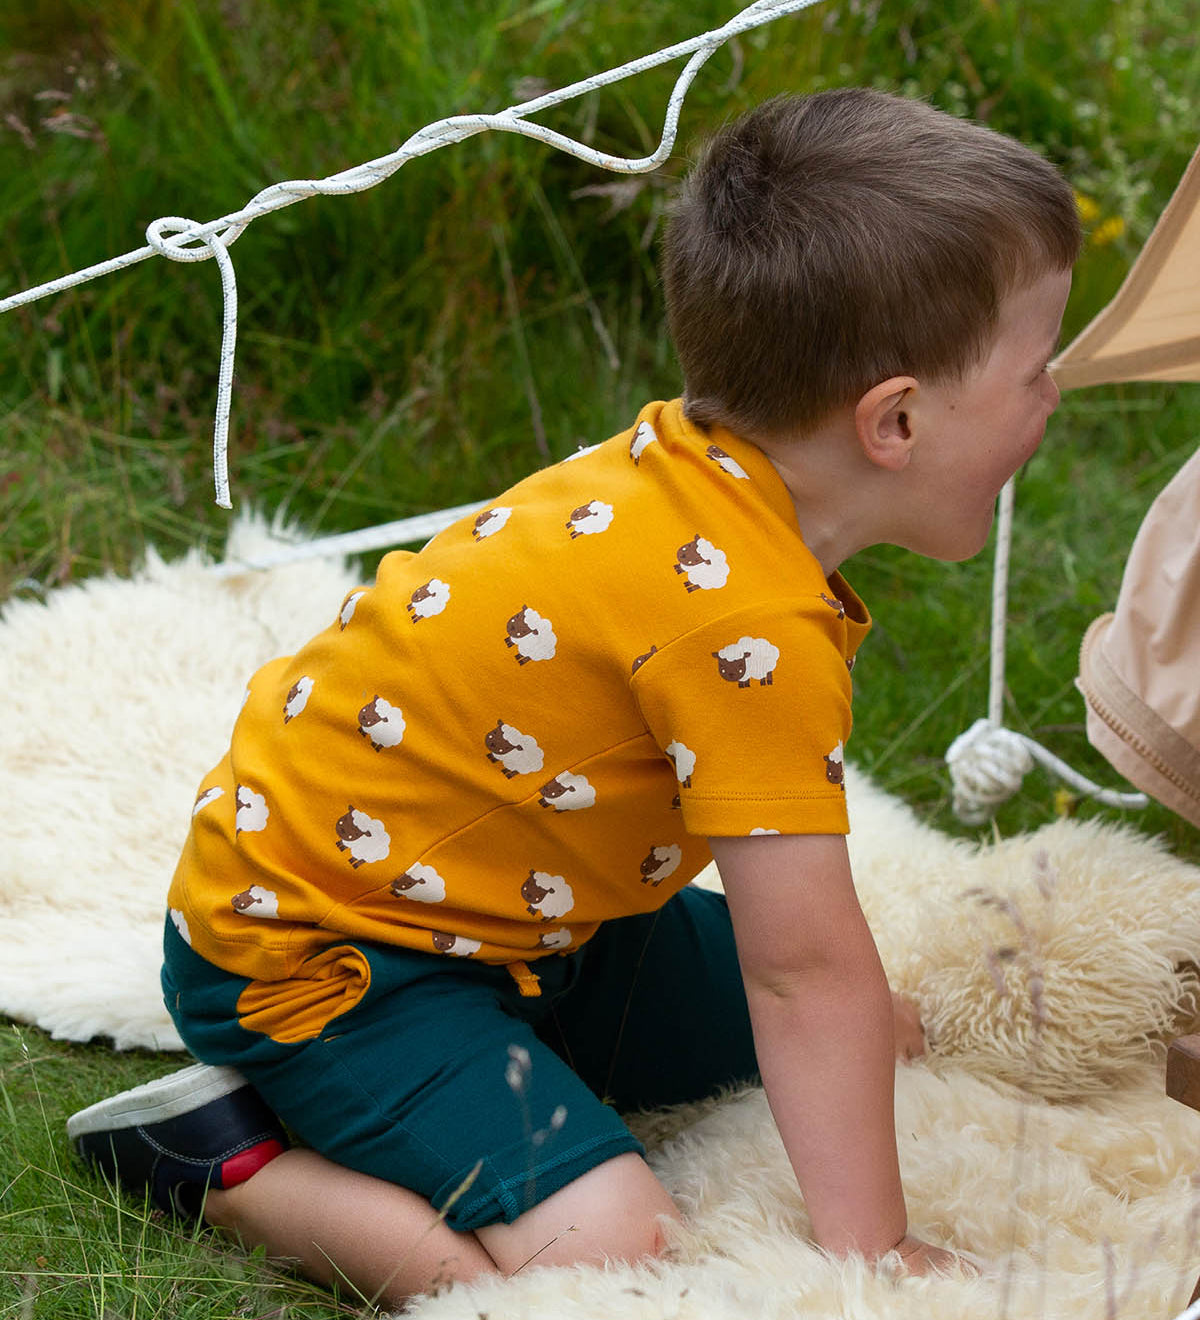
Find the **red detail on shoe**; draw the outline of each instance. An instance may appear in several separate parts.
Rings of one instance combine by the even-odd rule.
[[[227,1189],[244,1182],[268,1163],[285,1151],[285,1147],[278,1139],[267,1139],[229,1158],[220,1167],[220,1187]]]

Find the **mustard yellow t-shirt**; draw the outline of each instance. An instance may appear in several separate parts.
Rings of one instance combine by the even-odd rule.
[[[870,621],[860,601],[837,573],[828,580],[801,539],[790,497],[770,462],[756,447],[722,430],[695,428],[676,402],[647,405],[629,431],[533,475],[415,552],[395,552],[382,560],[375,585],[351,593],[326,629],[295,655],[270,662],[254,675],[226,757],[203,782],[169,899],[175,925],[198,953],[216,965],[262,983],[336,975],[346,942],[364,940],[512,965],[582,945],[604,920],[658,908],[710,859],[706,836],[847,831],[841,753],[852,724],[850,667]]]

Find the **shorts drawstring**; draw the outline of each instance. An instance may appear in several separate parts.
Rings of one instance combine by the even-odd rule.
[[[522,997],[541,997],[540,979],[525,961],[515,961],[506,965],[506,968],[516,983]]]

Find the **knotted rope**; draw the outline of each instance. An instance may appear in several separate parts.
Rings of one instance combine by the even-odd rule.
[[[687,92],[699,69],[720,46],[734,37],[819,2],[815,0],[755,0],[725,25],[498,113],[451,116],[422,127],[394,152],[319,180],[296,180],[277,183],[257,193],[242,209],[203,224],[182,217],[164,217],[151,222],[146,231],[147,246],[0,300],[0,313],[125,268],[157,255],[180,263],[216,259],[220,271],[224,303],[223,326],[214,433],[214,481],[217,505],[230,509],[227,450],[236,336],[236,278],[228,249],[250,223],[261,216],[312,196],[352,194],[375,186],[412,159],[490,129],[524,135],[606,170],[630,174],[650,172],[668,158],[675,141],[680,110]],[[691,55],[670,94],[659,145],[653,153],[641,158],[624,158],[605,153],[527,119],[532,114],[686,55]]]
[[[1007,600],[1015,484],[1015,477],[1006,484],[1000,496],[993,575],[988,716],[980,719],[952,742],[944,756],[951,776],[954,812],[965,824],[983,824],[1020,789],[1025,775],[1038,762],[1079,792],[1110,806],[1128,809],[1145,807],[1149,802],[1144,794],[1102,789],[1031,738],[1003,727]]]

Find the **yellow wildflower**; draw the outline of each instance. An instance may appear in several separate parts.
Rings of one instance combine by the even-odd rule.
[[[1074,195],[1080,219],[1085,224],[1089,224],[1098,217],[1100,209],[1096,201],[1088,196],[1077,191]]]
[[[1119,216],[1112,216],[1107,218],[1094,228],[1089,236],[1089,242],[1094,246],[1098,247],[1106,245],[1122,236],[1125,230],[1125,221]]]
[[[1060,786],[1055,792],[1053,798],[1053,805],[1056,816],[1063,818],[1069,818],[1075,815],[1081,799],[1068,788]]]

